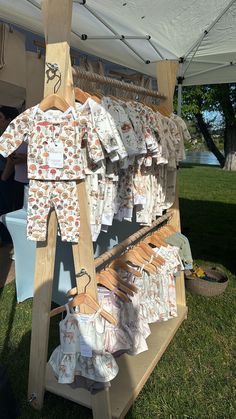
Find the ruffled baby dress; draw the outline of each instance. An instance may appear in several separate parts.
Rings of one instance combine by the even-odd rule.
[[[113,355],[105,351],[104,338],[105,340],[105,325],[106,321],[100,314],[101,309],[94,314],[83,314],[70,309],[66,304],[67,313],[65,318],[59,322],[60,338],[60,345],[52,352],[49,362],[59,383],[65,383],[70,384],[74,382],[76,376],[81,376],[97,382],[105,383],[114,379],[118,372],[118,367]]]

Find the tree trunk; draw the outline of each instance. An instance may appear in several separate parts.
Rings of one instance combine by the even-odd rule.
[[[198,126],[203,136],[207,146],[210,152],[211,151],[213,153],[219,162],[221,167],[223,168],[225,164],[225,158],[224,156],[217,147],[214,142],[212,138],[206,123],[204,120],[202,113],[198,112],[200,113],[195,114]]]
[[[236,171],[236,123],[231,123],[233,124],[226,123],[224,143],[225,143],[225,160],[224,169],[230,171]]]

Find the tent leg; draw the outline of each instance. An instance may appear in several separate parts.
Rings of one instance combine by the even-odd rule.
[[[178,86],[178,105],[177,112],[178,116],[181,116],[182,106],[182,84],[179,83]]]

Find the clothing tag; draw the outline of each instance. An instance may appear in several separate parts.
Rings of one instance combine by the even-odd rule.
[[[50,145],[49,150],[48,164],[50,168],[63,168],[64,162],[64,155],[63,157],[64,148],[62,143],[58,143]]]
[[[80,348],[80,352],[82,356],[87,357],[92,357],[92,341],[91,336],[85,335],[81,335],[79,336]]]

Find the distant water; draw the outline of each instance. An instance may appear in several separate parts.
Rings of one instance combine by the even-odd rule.
[[[195,164],[214,165],[219,165],[219,163],[214,154],[208,151],[203,151],[199,152],[195,151],[186,151],[186,160],[183,162]]]

